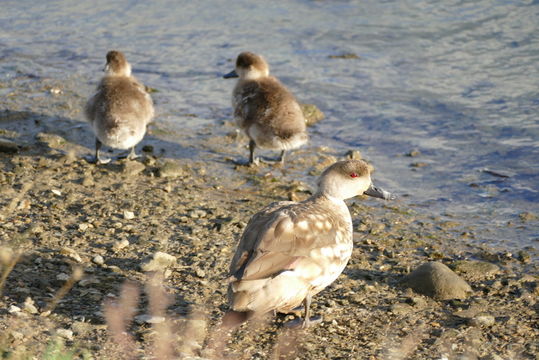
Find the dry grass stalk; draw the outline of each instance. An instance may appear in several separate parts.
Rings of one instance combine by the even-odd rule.
[[[56,307],[58,303],[71,289],[75,284],[77,282],[82,278],[83,274],[83,269],[79,266],[75,266],[70,277],[64,284],[56,293],[55,295],[47,305],[41,315],[42,316],[48,316]]]
[[[7,206],[5,210],[7,214],[11,214],[16,208],[26,193],[32,188],[34,184],[32,183],[24,183],[18,195],[13,198]]]
[[[283,328],[281,332],[278,335],[275,344],[273,348],[272,359],[275,360],[296,359],[298,352],[298,346],[299,344],[298,337],[306,331],[310,330],[290,329]]]
[[[404,337],[400,344],[392,337],[387,339],[385,343],[389,343],[384,352],[383,360],[403,360],[407,358],[417,349],[419,345],[426,336],[426,331],[425,327],[420,327]]]
[[[119,302],[107,301],[104,305],[104,316],[111,335],[115,343],[119,345],[124,358],[127,359],[133,359],[136,357],[135,353],[137,349],[136,343],[132,337],[127,331],[137,310],[137,306],[139,298],[139,288],[133,283],[125,282],[122,287]]]
[[[10,248],[4,247],[0,247],[0,264],[2,268],[2,271],[0,279],[0,295],[2,295],[3,288],[6,280],[18,261],[19,261],[22,254],[22,252],[18,251],[14,253]]]
[[[153,346],[154,348],[154,358],[161,360],[172,359],[174,353],[172,344],[174,343],[174,339],[170,324],[166,317],[166,310],[171,303],[172,303],[170,298],[164,290],[162,283],[163,279],[161,274],[155,273],[150,278],[146,285],[146,291],[148,295],[149,305],[149,311],[152,316],[164,319],[163,321],[153,322],[153,328],[156,334]]]

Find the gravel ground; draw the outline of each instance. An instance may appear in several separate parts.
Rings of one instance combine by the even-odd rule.
[[[231,334],[223,334],[218,323],[226,308],[227,269],[237,241],[252,214],[270,202],[287,199],[300,200],[310,195],[317,175],[330,163],[345,156],[327,148],[306,148],[292,153],[286,169],[264,165],[257,169],[237,167],[229,160],[247,156],[246,141],[219,113],[215,124],[192,133],[173,134],[160,122],[150,128],[141,159],[96,166],[83,161],[83,156],[92,152],[93,136],[86,124],[72,119],[79,118],[84,98],[68,88],[41,97],[25,106],[25,92],[47,92],[57,85],[43,80],[28,83],[3,101],[0,113],[0,242],[0,259],[4,273],[14,265],[4,284],[0,304],[0,354],[7,359],[44,358],[54,352],[78,358],[112,359],[129,358],[341,359],[539,359],[538,295],[539,285],[537,253],[527,248],[516,254],[475,245],[470,240],[479,229],[465,228],[461,224],[432,216],[421,215],[401,201],[381,202],[374,199],[358,199],[348,202],[354,221],[354,254],[342,276],[313,300],[313,313],[324,316],[323,324],[306,330],[287,330],[282,324],[294,315],[281,315],[245,325]],[[473,292],[463,299],[438,300],[412,291],[403,285],[405,277],[418,266],[435,260],[448,266],[469,283]],[[521,221],[539,221],[531,213]],[[129,312],[131,302],[136,309]]]

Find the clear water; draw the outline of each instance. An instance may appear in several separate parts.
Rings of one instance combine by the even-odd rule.
[[[477,240],[512,249],[528,246],[539,247],[539,226],[537,221],[521,222],[518,215],[524,212],[539,213],[539,1],[329,1],[286,0],[260,1],[165,1],[47,1],[5,0],[0,3],[0,76],[5,79],[21,73],[80,83],[78,90],[80,97],[87,97],[95,83],[107,51],[114,48],[125,52],[137,76],[145,83],[160,90],[155,96],[158,105],[159,119],[180,129],[200,127],[230,117],[230,94],[233,84],[219,77],[233,68],[231,60],[241,51],[249,50],[263,54],[272,65],[272,71],[304,102],[317,104],[328,116],[311,130],[313,150],[319,145],[328,145],[340,151],[359,149],[377,168],[376,179],[388,189],[404,195],[402,200],[422,211],[438,216],[448,216],[478,227]],[[329,58],[344,53],[357,54],[357,59]],[[412,158],[403,155],[413,149],[418,149],[422,155]],[[508,177],[494,176],[483,169],[502,173]],[[426,163],[424,167],[411,167],[414,162]]]

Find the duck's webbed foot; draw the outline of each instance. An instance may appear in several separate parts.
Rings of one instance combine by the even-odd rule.
[[[111,160],[110,158],[104,157],[101,156],[100,151],[102,144],[100,140],[96,138],[95,147],[95,156],[85,156],[84,158],[90,163],[96,164],[96,165],[109,163]]]

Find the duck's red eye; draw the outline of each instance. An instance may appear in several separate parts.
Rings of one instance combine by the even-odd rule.
[[[353,172],[354,173],[350,173],[350,177],[355,178],[360,176],[356,173],[354,172]]]

